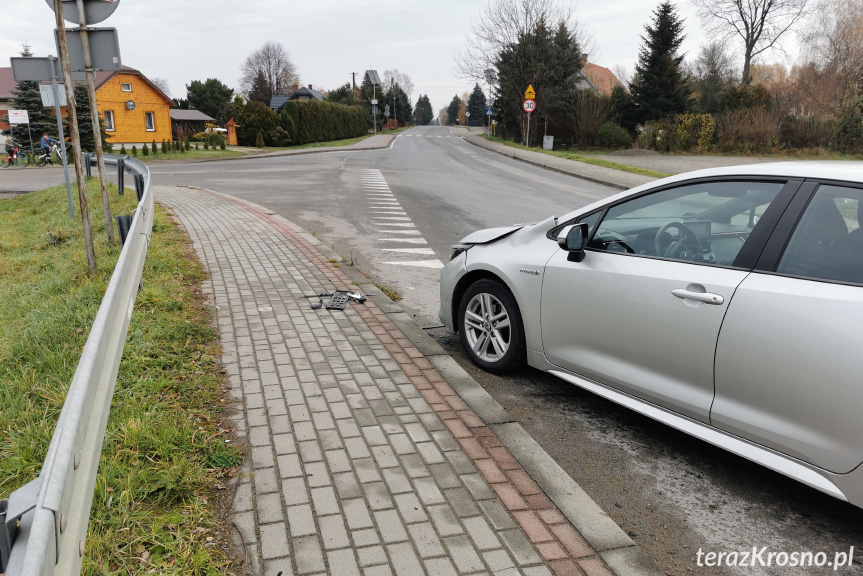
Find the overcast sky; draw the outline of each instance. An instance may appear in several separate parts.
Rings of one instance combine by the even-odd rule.
[[[276,0],[117,0],[121,2],[113,16],[100,25],[118,28],[123,64],[140,70],[147,76],[167,79],[172,97],[185,97],[187,82],[214,77],[236,89],[245,56],[268,40],[283,42],[299,72],[302,82],[327,91],[351,81],[351,72],[358,72],[358,83],[366,69],[399,69],[414,80],[413,104],[420,94],[428,94],[435,112],[447,105],[454,95],[471,90],[473,82],[457,77],[453,70],[453,56],[463,45],[472,23],[477,21],[486,5],[486,0],[438,0],[434,2],[411,0],[314,0],[307,2]],[[644,26],[659,2],[646,0],[608,0],[573,4],[576,16],[594,37],[596,48],[589,61],[613,69],[623,65],[631,75],[638,53]],[[0,66],[8,66],[9,57],[18,55],[25,40],[37,57],[55,53],[53,14],[45,0],[3,0],[3,23],[0,32]],[[686,0],[677,1],[678,13],[684,18],[687,38],[682,49],[694,57],[705,36],[692,6]]]

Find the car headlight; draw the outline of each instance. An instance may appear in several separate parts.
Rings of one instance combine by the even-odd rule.
[[[450,261],[451,261],[461,254],[465,252],[471,248],[474,244],[457,244],[451,246]]]

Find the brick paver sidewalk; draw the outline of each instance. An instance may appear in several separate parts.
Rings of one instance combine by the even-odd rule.
[[[155,187],[157,200],[170,208],[185,227],[212,278],[204,287],[217,305],[224,364],[241,411],[233,418],[239,435],[247,438],[251,450],[234,499],[234,523],[241,534],[249,571],[256,574],[433,575],[466,574],[610,574],[607,567],[488,428],[374,302],[348,305],[345,311],[312,310],[302,295],[356,287],[289,223],[261,209],[215,193],[184,188]]]

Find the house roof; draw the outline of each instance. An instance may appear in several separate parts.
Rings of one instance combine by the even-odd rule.
[[[13,96],[13,93],[17,86],[17,83],[14,79],[11,66],[6,68],[0,68],[0,101],[12,100]]]
[[[198,110],[171,109],[170,114],[171,120],[182,121],[202,121],[206,122],[211,121],[215,121],[215,119]]]
[[[323,100],[324,96],[322,92],[309,88],[305,87],[301,87],[287,99],[292,100],[298,99],[302,97],[312,98],[318,100]]]
[[[123,65],[123,69],[119,71],[99,71],[95,73],[96,87],[97,91],[101,87],[117,74],[122,73],[140,76],[148,84],[171,105],[174,105],[170,98],[154,85],[140,71]],[[17,87],[17,83],[14,79],[11,66],[4,68],[0,68],[0,101],[9,100],[13,99],[13,93]]]
[[[610,96],[614,88],[617,86],[623,87],[623,85],[612,72],[608,69],[586,61],[582,69],[582,73],[594,88],[604,96]]]
[[[271,101],[269,107],[274,110],[279,110],[284,104],[284,103],[290,99],[289,95],[278,94],[271,97]]]

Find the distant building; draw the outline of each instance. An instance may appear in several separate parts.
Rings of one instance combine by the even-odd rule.
[[[206,128],[206,122],[214,123],[215,119],[198,110],[171,109],[170,113],[173,141],[182,141],[191,136],[197,133],[203,132]]]
[[[153,141],[172,140],[172,125],[170,111],[173,104],[170,98],[148,80],[140,71],[124,66],[121,71],[103,72],[96,72],[97,97],[99,104],[99,108],[105,120],[106,132],[111,136],[110,143],[114,145],[147,143]]]
[[[280,113],[286,102],[294,100],[301,101],[317,100],[320,101],[324,99],[325,94],[314,89],[310,83],[307,87],[301,87],[298,85],[294,85],[289,89],[287,94],[280,94],[271,96],[270,108],[274,110],[276,113]]]
[[[2,121],[2,118],[7,116],[12,104],[13,94],[17,86],[17,82],[13,78],[12,67],[8,68],[0,68],[0,131],[6,132],[10,128],[9,124]]]
[[[170,111],[172,100],[155,86],[138,70],[125,66],[119,71],[102,71],[96,73],[96,93],[100,112],[105,122],[106,132],[110,137],[109,141],[112,145],[148,143],[154,140],[172,140],[172,129]],[[12,68],[0,68],[0,117],[6,116],[10,107],[17,84],[13,77]],[[0,121],[0,129],[8,130],[8,126]],[[63,108],[60,112],[65,116],[67,111]]]
[[[588,89],[593,90],[596,94],[604,96],[611,96],[613,89],[617,86],[623,86],[619,79],[608,69],[589,62],[585,61],[583,68],[579,73],[578,84],[578,89]]]

